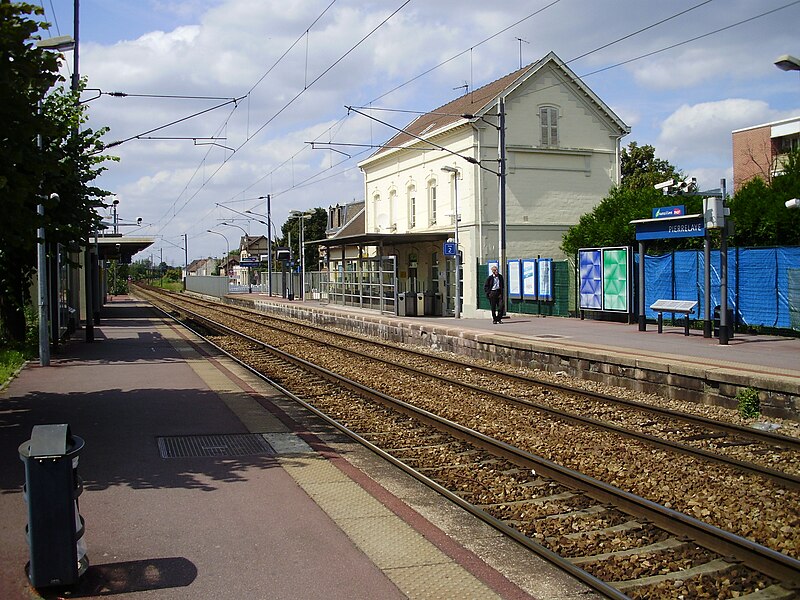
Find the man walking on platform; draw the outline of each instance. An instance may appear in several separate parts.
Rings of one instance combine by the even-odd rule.
[[[491,265],[491,272],[484,285],[484,290],[489,300],[492,314],[493,324],[501,324],[501,316],[500,307],[503,295],[504,285],[503,276],[499,274],[497,265]]]

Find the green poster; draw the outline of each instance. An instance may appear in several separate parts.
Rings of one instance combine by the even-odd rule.
[[[628,291],[629,287],[628,248],[608,248],[603,250],[603,310],[628,312],[628,306],[629,296]]]

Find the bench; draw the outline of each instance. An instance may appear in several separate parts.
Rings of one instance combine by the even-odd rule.
[[[689,314],[693,313],[698,303],[695,301],[688,301],[664,299],[660,299],[650,306],[651,310],[658,312],[658,334],[662,333],[663,329],[663,313],[666,312],[685,314],[685,328],[684,335],[689,336]]]

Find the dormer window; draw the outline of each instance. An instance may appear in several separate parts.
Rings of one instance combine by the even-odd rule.
[[[558,108],[550,106],[544,106],[539,109],[541,136],[541,146],[558,146],[559,142],[558,133]]]

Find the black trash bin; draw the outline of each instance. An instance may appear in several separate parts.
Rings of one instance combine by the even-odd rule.
[[[721,308],[718,304],[714,309],[713,316],[713,333],[714,337],[719,337],[721,314]],[[730,339],[734,337],[734,313],[733,309],[727,308],[727,324],[728,338]]]
[[[84,539],[84,521],[78,510],[78,497],[82,492],[82,482],[77,473],[78,457],[84,446],[84,441],[80,437],[71,435],[68,425],[64,424],[34,426],[32,430],[31,439],[19,446],[19,455],[25,466],[25,483],[23,491],[28,511],[28,523],[26,529],[31,561],[25,566],[31,584],[36,588],[69,586],[76,584],[89,565]]]
[[[431,316],[435,315],[435,299],[434,292],[430,291],[426,291],[424,294],[424,316]]]

